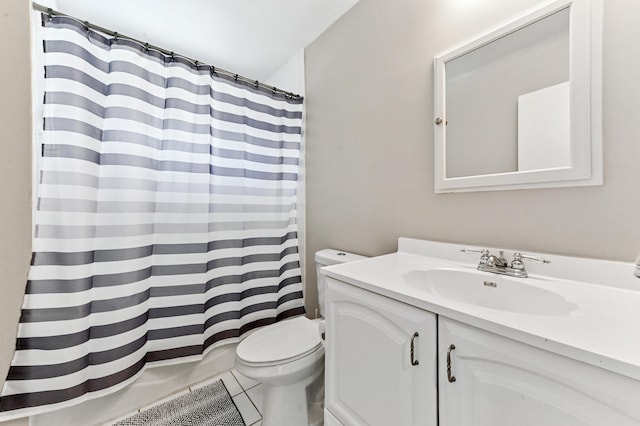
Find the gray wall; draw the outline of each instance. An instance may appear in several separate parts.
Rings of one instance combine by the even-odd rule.
[[[368,255],[376,255],[396,251],[398,237],[403,236],[472,245],[517,248],[523,250],[627,261],[633,261],[640,251],[640,89],[637,70],[640,66],[640,2],[636,0],[605,0],[604,12],[604,186],[590,187],[446,194],[433,194],[433,55],[536,4],[539,0],[494,0],[490,2],[455,0],[362,0],[306,50],[307,154],[307,250],[306,260],[309,313],[316,309],[313,253],[318,249],[332,247]]]
[[[0,385],[4,383],[15,344],[15,338],[31,253],[31,135],[32,131],[31,118],[30,32],[29,27],[30,2],[23,0],[0,0],[0,49],[3,65],[0,70],[0,156],[2,163],[0,170],[0,271],[0,278],[2,293],[0,300]],[[26,421],[17,420],[10,424],[27,424]]]

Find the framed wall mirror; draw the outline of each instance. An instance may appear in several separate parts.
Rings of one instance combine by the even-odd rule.
[[[434,161],[435,193],[574,186],[601,185],[602,179],[602,0],[556,0],[546,2],[439,54],[434,57],[435,76]]]

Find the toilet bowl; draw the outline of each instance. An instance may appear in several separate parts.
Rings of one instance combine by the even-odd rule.
[[[313,321],[303,317],[296,317],[266,327],[254,333],[240,343],[236,351],[236,370],[242,374],[262,383],[264,393],[263,416],[263,425],[304,425],[309,424],[322,425],[323,374],[324,370],[324,350],[318,329],[318,320]]]
[[[282,426],[323,425],[324,375],[324,349],[320,332],[324,329],[324,320],[313,320],[301,316],[281,321],[259,329],[242,340],[237,347],[235,368],[239,373],[262,383],[264,395],[262,426]],[[321,267],[366,258],[355,254],[326,249],[317,252],[315,257],[318,274],[318,295],[321,315],[324,311],[325,277],[319,272]]]

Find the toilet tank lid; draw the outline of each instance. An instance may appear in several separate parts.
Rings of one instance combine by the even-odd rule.
[[[324,249],[319,251],[315,255],[315,260],[318,265],[326,266],[343,263],[359,260],[365,259],[368,257],[356,254],[333,249]]]

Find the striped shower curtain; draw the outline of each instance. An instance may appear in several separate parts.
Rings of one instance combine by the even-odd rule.
[[[0,399],[0,420],[56,409],[113,392],[132,382],[148,365],[197,360],[215,346],[233,341],[253,328],[304,313],[296,227],[296,195],[302,112],[302,102],[218,75],[207,66],[197,66],[176,57],[169,57],[128,40],[109,38],[88,30],[72,18],[42,16],[45,72],[44,132],[40,162],[32,262],[22,309],[15,354]]]

